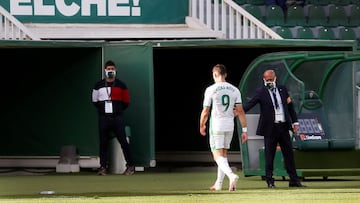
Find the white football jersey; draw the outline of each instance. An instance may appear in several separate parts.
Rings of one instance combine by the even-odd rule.
[[[208,87],[205,91],[204,97],[203,106],[211,108],[210,121],[210,130],[215,132],[222,131],[234,131],[234,110],[235,104],[242,104],[241,95],[239,89],[233,85],[227,82],[218,82]]]

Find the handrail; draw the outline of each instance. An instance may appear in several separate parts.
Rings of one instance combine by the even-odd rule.
[[[0,7],[0,39],[5,40],[39,40],[41,39],[34,34],[26,27],[19,21],[14,17],[5,9],[1,6]]]
[[[190,0],[190,17],[197,19],[199,23],[212,30],[222,32],[225,39],[283,39],[282,37],[256,18],[232,0]]]

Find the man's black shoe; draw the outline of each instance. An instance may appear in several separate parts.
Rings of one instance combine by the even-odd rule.
[[[98,175],[102,175],[103,176],[107,174],[107,171],[105,167],[100,167],[98,170]]]
[[[289,182],[289,187],[308,187],[304,185],[299,182]]]
[[[276,188],[276,186],[272,183],[270,184],[268,184],[268,188]]]
[[[275,184],[272,182],[267,182],[268,188],[276,188]]]

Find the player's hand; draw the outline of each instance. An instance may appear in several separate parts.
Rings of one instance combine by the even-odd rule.
[[[247,132],[243,132],[242,135],[242,144],[246,144],[245,143],[247,140],[248,139]]]
[[[206,136],[206,126],[201,126],[200,129],[200,133],[202,136]]]

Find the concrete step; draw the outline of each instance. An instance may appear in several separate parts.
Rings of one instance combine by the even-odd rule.
[[[201,27],[193,27],[186,24],[152,25],[150,24],[25,24],[25,26],[42,39],[52,39],[50,40],[62,39],[97,40],[106,40],[129,39],[185,39],[189,38],[194,39],[213,39],[222,37],[221,33],[217,32]]]

